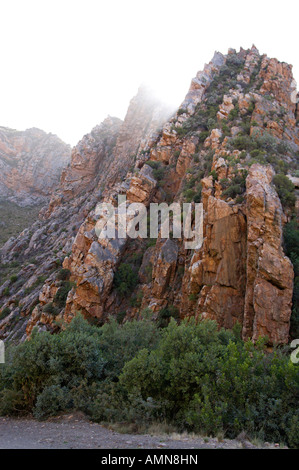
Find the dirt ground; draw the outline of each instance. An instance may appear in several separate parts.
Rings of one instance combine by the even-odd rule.
[[[261,448],[269,448],[278,447],[278,444],[265,444],[256,446],[244,438],[233,440],[210,438],[205,438],[197,436],[172,434],[168,435],[134,434],[123,434],[91,422],[82,415],[69,415],[42,422],[25,418],[16,419],[0,417],[0,449],[139,449],[188,449],[219,448],[224,449]]]

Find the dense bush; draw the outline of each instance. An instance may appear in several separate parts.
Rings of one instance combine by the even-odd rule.
[[[54,302],[50,302],[46,304],[43,308],[43,312],[48,313],[53,315],[57,315],[59,312],[58,310],[53,303]]]
[[[57,291],[53,300],[54,304],[60,309],[65,307],[67,298],[69,292],[74,286],[73,282],[67,281],[61,281],[61,285]]]
[[[240,172],[237,172],[231,180],[229,180],[226,178],[221,179],[220,181],[221,187],[222,185],[223,191],[222,196],[227,197],[233,198],[244,193],[246,189],[246,178],[248,173],[247,170],[244,170]]]
[[[167,327],[172,317],[176,320],[179,320],[179,313],[178,309],[172,306],[166,306],[159,311],[157,319],[157,323],[158,327],[162,328]]]
[[[283,207],[292,208],[294,207],[296,200],[295,191],[295,187],[288,177],[282,174],[279,174],[274,176],[273,181],[274,184],[277,192],[280,198]]]
[[[116,380],[126,361],[130,361],[139,350],[145,347],[150,348],[155,346],[159,336],[159,331],[154,324],[146,321],[135,321],[126,323],[121,327],[115,320],[99,328],[88,324],[82,317],[78,316],[71,323],[65,331],[55,335],[45,332],[38,333],[34,330],[31,340],[7,350],[6,364],[0,367],[0,414],[10,414],[33,411],[39,419],[60,412],[75,408],[80,409],[88,413],[101,383]],[[53,400],[53,409],[51,404]]]
[[[155,351],[143,350],[129,363],[125,367],[119,381],[131,397],[142,399],[146,403],[150,399],[155,405],[152,411],[156,419],[163,419],[173,423],[180,428],[214,435],[221,430],[229,437],[234,437],[243,430],[262,439],[275,440],[288,440],[289,444],[299,446],[299,432],[294,427],[299,417],[298,400],[299,379],[297,366],[291,363],[288,358],[278,353],[264,354],[261,341],[260,348],[255,348],[251,342],[245,343],[232,333],[222,330],[218,332],[214,322],[204,322],[197,325],[193,322],[183,324],[178,326],[172,321],[168,328],[164,329],[162,339]]]
[[[58,272],[57,276],[57,280],[65,281],[69,279],[71,273],[69,269],[63,268]]]
[[[15,283],[18,279],[18,276],[15,274],[11,276],[10,279],[11,283]]]
[[[153,169],[153,174],[154,178],[158,181],[161,181],[163,178],[165,174],[165,166],[164,168],[161,164],[161,162],[148,160],[150,161],[145,162]]]
[[[218,330],[215,322],[205,321],[197,324],[194,320],[177,324],[173,318],[168,325],[161,329],[149,318],[120,325],[114,320],[100,328],[90,325],[79,316],[74,319],[66,330],[56,335],[34,332],[31,340],[7,350],[7,363],[0,368],[0,414],[31,412],[39,419],[76,409],[85,412],[95,421],[122,421],[146,425],[153,422],[162,421],[174,425],[179,430],[188,430],[213,435],[222,432],[229,437],[234,437],[244,430],[250,435],[277,442],[286,442],[289,446],[299,447],[298,425],[299,416],[298,401],[298,366],[291,362],[288,355],[281,352],[265,353],[262,339],[254,346],[250,341],[246,343],[240,339],[240,329],[237,324],[233,332]],[[159,315],[166,321],[176,312],[169,307]]]
[[[114,279],[114,283],[116,288],[120,295],[124,296],[125,295],[132,292],[138,283],[138,271],[133,268],[131,264],[127,263],[121,263],[118,268],[115,274]]]

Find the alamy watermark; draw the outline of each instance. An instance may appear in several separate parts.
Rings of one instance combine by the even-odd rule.
[[[291,348],[296,348],[291,354],[291,362],[295,364],[299,363],[299,339],[296,339],[292,341],[290,345]]]
[[[292,103],[296,104],[299,103],[299,98],[297,90],[297,83],[294,79],[291,84],[291,99]]]
[[[140,238],[158,238],[159,233],[162,239],[173,238],[180,239],[184,239],[184,245],[186,249],[198,249],[202,246],[203,238],[203,207],[202,203],[184,203],[182,204],[175,202],[169,205],[166,203],[151,203],[148,207],[141,203],[128,203],[125,195],[118,195],[118,204],[116,208],[112,203],[100,202],[95,209],[95,215],[98,220],[95,227],[96,236],[100,239],[124,239],[128,237],[133,239]]]

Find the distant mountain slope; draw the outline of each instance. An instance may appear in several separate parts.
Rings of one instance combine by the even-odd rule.
[[[19,131],[3,127],[0,127],[0,198],[17,203],[20,206],[29,206],[46,202],[59,182],[62,170],[66,167],[70,160],[71,148],[55,135],[46,133],[39,129],[34,128],[23,131]]]

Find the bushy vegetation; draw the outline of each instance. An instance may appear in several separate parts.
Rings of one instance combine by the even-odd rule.
[[[179,431],[186,430],[212,435],[222,432],[228,437],[235,437],[243,430],[251,436],[270,441],[286,442],[290,447],[299,447],[299,427],[298,391],[299,383],[298,366],[290,361],[289,355],[278,351],[269,354],[264,351],[264,341],[260,340],[256,345],[241,340],[238,326],[232,331],[218,330],[215,322],[205,321],[197,324],[193,321],[183,321],[179,326],[173,318],[168,325],[161,329],[149,318],[120,325],[114,320],[100,328],[90,325],[78,315],[65,330],[56,335],[34,332],[31,340],[8,350],[6,364],[0,367],[0,411],[2,415],[32,412],[40,420],[69,410],[81,410],[97,421],[133,423],[137,426],[146,426],[154,422],[166,422],[176,427]],[[175,312],[169,309],[160,315],[167,320]]]
[[[157,323],[158,327],[163,328],[167,327],[171,319],[172,318],[173,318],[178,321],[179,321],[179,313],[178,309],[172,306],[166,306],[160,310],[158,314]]]
[[[246,188],[246,178],[248,174],[247,170],[243,170],[241,171],[237,171],[233,177],[233,178],[229,180],[230,179],[224,178],[219,181],[221,185],[223,190],[222,195],[224,197],[235,198],[239,196],[245,192]]]
[[[65,307],[67,298],[69,292],[75,285],[75,284],[69,281],[60,281],[61,283],[59,288],[56,293],[54,298],[53,301],[56,306],[61,309]]]
[[[165,168],[161,163],[161,162],[149,160],[145,163],[148,165],[153,169],[153,175],[154,177],[158,182],[162,181],[164,176],[165,176]]]
[[[68,280],[70,278],[70,274],[71,274],[70,270],[65,268],[61,268],[57,275],[57,280],[64,281]]]
[[[48,313],[55,316],[56,315],[60,312],[59,311],[55,306],[53,302],[48,302],[43,308],[43,312]]]
[[[2,320],[10,314],[10,310],[9,307],[6,307],[2,309],[0,313],[0,321]]]
[[[133,290],[134,290],[138,283],[138,272],[131,264],[127,263],[121,263],[118,268],[115,274],[114,279],[114,284],[119,294],[123,296],[127,294],[131,294]]]
[[[273,181],[274,184],[277,192],[280,198],[283,207],[288,208],[293,208],[295,204],[296,200],[295,191],[295,187],[288,177],[282,174],[279,174],[274,176]]]

